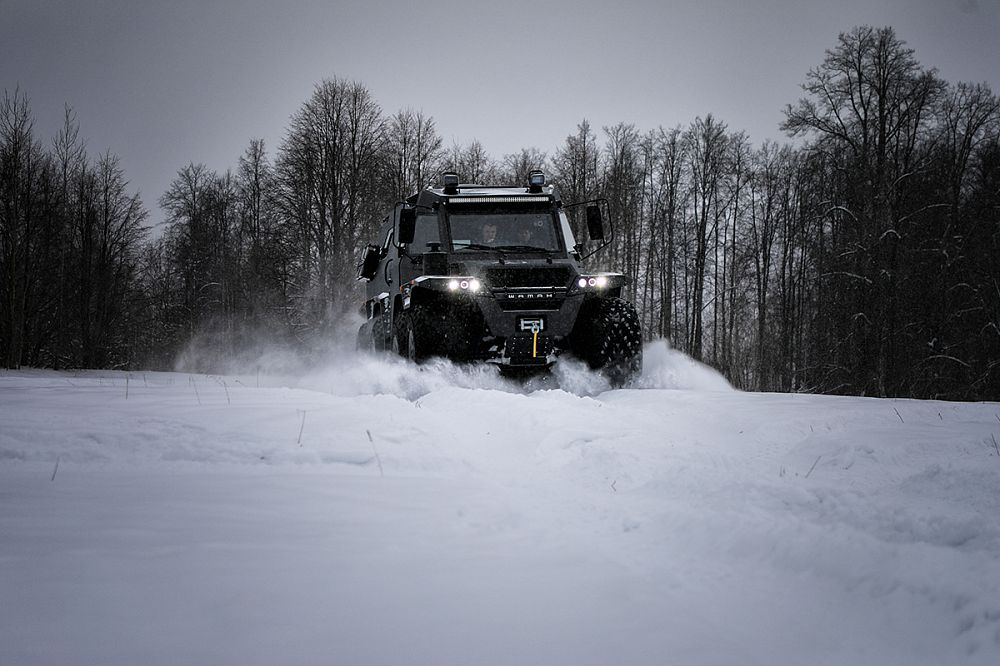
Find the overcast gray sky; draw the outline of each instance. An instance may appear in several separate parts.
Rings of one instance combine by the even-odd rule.
[[[625,120],[644,130],[688,123],[711,112],[735,130],[746,130],[754,143],[783,138],[777,127],[785,104],[796,101],[807,69],[819,64],[840,33],[862,24],[893,26],[923,65],[936,67],[945,80],[984,82],[1000,93],[1000,0],[781,0],[553,1],[405,0],[354,2],[295,0],[276,2],[228,0],[0,0],[0,87],[12,92],[17,85],[31,100],[38,134],[48,141],[61,124],[64,103],[74,108],[92,156],[109,149],[120,156],[133,188],[140,190],[155,224],[163,219],[156,202],[180,167],[197,161],[219,171],[232,166],[252,138],[264,138],[272,157],[291,117],[321,79],[335,76],[364,82],[387,114],[408,106],[434,117],[447,145],[479,139],[495,159],[528,146],[552,153],[585,117],[595,130]]]

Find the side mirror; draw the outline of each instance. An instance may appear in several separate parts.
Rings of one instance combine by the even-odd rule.
[[[415,235],[416,219],[416,209],[412,208],[404,208],[400,211],[398,229],[396,235],[396,242],[401,245],[408,245],[412,243]]]
[[[598,205],[588,205],[586,208],[586,214],[587,226],[590,239],[596,241],[603,241],[605,237],[603,225],[603,218],[601,210]]]
[[[375,277],[381,256],[380,250],[377,246],[369,244],[366,248],[362,264],[358,274],[358,278],[370,281]]]

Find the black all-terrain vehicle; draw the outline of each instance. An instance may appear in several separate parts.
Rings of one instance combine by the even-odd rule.
[[[591,273],[581,269],[582,260],[607,246],[602,200],[563,206],[555,188],[546,184],[542,171],[531,172],[527,187],[488,187],[460,184],[456,173],[443,174],[443,187],[431,187],[396,205],[380,232],[383,244],[367,246],[357,277],[367,281],[366,301],[362,311],[367,320],[358,331],[358,348],[377,350],[389,349],[418,363],[434,355],[461,361],[487,361],[511,371],[548,368],[565,352],[585,361],[617,387],[626,383],[641,371],[641,327],[634,305],[620,297],[626,278],[620,273]],[[566,212],[574,208],[585,211],[590,241],[598,246],[585,255],[585,246],[576,244]]]

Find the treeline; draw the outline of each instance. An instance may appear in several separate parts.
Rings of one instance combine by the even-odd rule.
[[[147,327],[140,261],[147,212],[137,195],[127,192],[127,182],[117,157],[109,153],[89,158],[73,115],[67,108],[64,126],[48,146],[36,138],[27,98],[17,89],[0,100],[0,365],[11,369],[24,365],[48,367],[129,367],[139,362],[138,351],[148,347],[156,331]]]
[[[797,145],[754,144],[710,114],[683,126],[643,131],[625,122],[602,128],[599,136],[585,120],[550,155],[531,148],[494,160],[479,144],[445,147],[432,118],[407,109],[386,115],[364,84],[337,79],[323,81],[297,111],[273,157],[259,140],[252,141],[233,169],[218,174],[197,163],[182,167],[158,203],[168,216],[168,231],[152,242],[143,238],[144,209],[136,196],[129,197],[117,161],[110,153],[90,162],[82,150],[72,116],[49,148],[37,143],[23,95],[6,95],[0,114],[0,349],[5,365],[168,367],[193,341],[206,361],[271,343],[315,349],[328,343],[362,300],[354,276],[359,255],[394,202],[437,180],[442,170],[456,170],[468,183],[521,184],[532,168],[543,168],[568,202],[607,197],[616,231],[613,247],[594,260],[626,274],[648,338],[667,337],[674,346],[722,370],[737,386],[748,389],[971,399],[1000,398],[1000,107],[987,86],[946,82],[920,64],[890,28],[861,27],[842,35],[822,63],[807,74],[802,100],[786,107],[784,127]]]
[[[585,124],[557,155],[554,164],[565,182],[578,173],[596,186],[576,191],[609,196],[621,231],[608,264],[624,268],[632,278],[631,294],[643,315],[648,336],[666,336],[677,347],[723,371],[740,388],[767,390],[974,399],[1000,397],[1000,104],[987,85],[943,82],[932,69],[923,68],[891,28],[860,27],[841,35],[821,65],[808,72],[802,99],[786,108],[783,129],[801,140],[796,148],[767,143],[757,148],[710,115],[682,128],[641,133],[627,123],[604,129],[606,141],[601,149]]]

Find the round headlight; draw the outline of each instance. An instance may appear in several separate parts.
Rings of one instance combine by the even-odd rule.
[[[596,286],[597,282],[596,278],[592,277],[587,280],[587,284],[592,287]]]
[[[602,288],[606,286],[608,282],[607,276],[598,276],[596,279],[596,286]]]
[[[478,292],[481,287],[480,281],[476,279],[469,280],[469,290],[473,292]]]
[[[582,277],[579,279],[577,283],[580,288],[585,288],[587,285],[587,279]]]
[[[456,280],[453,280],[449,281],[448,286],[449,290],[455,291],[455,290],[459,289],[459,282]]]

